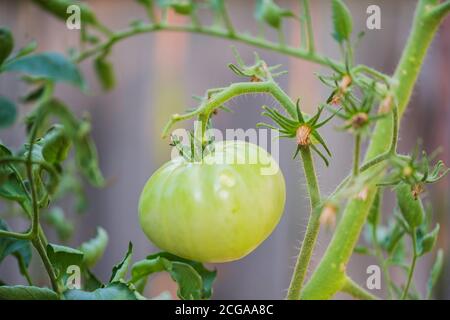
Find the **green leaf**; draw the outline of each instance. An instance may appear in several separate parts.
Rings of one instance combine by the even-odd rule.
[[[41,139],[36,143],[42,146],[42,155],[45,161],[52,163],[58,163],[62,162],[66,159],[68,155],[70,150],[71,142],[63,126],[59,124],[55,124],[49,129],[42,139]]]
[[[108,235],[106,231],[102,228],[98,226],[96,237],[82,244],[79,249],[81,251],[84,253],[84,262],[86,266],[91,267],[95,266],[98,261],[100,260],[103,255],[105,250],[108,243]]]
[[[86,120],[79,121],[66,105],[62,102],[56,99],[52,99],[47,104],[43,106],[45,110],[43,112],[53,115],[59,118],[63,126],[74,145],[75,149],[75,156],[77,164],[86,179],[93,185],[99,187],[103,186],[105,182],[102,174],[99,168],[97,151],[93,140],[90,134],[90,123]],[[32,115],[27,119],[28,125],[32,124],[35,121],[36,115]]]
[[[352,31],[352,18],[349,10],[342,0],[332,0],[332,17],[333,21],[334,29],[333,37],[340,43],[344,41],[349,41]]]
[[[31,286],[24,286],[18,285],[20,286],[0,286],[0,300],[58,300],[58,295],[53,291],[47,288],[43,288]]]
[[[0,96],[0,128],[3,128],[11,126],[15,121],[17,117],[17,112],[16,105],[10,100],[4,97]]]
[[[293,17],[295,16],[291,11],[280,8],[273,0],[257,0],[256,4],[255,13],[255,18],[259,21],[264,22],[276,29],[281,29],[282,17]]]
[[[68,290],[64,293],[64,297],[68,300],[137,300],[135,293],[124,283],[117,282],[108,285],[104,288],[100,288],[92,292],[88,292],[80,290]]]
[[[71,5],[77,5],[80,9],[80,13],[83,23],[93,24],[95,25],[98,23],[95,14],[89,6],[83,2],[71,0],[32,0],[44,9],[51,13],[55,16],[65,21],[71,15],[67,12],[67,8]]]
[[[133,246],[131,242],[130,241],[127,252],[125,256],[122,260],[122,261],[117,264],[113,267],[112,274],[112,275],[109,282],[111,283],[119,281],[125,279],[125,278],[127,274],[129,265],[131,261],[132,256]]]
[[[169,7],[173,9],[176,13],[183,15],[190,15],[195,9],[195,5],[193,1],[191,0],[158,0],[158,5],[163,8],[167,8]]]
[[[4,28],[0,28],[0,67],[2,64],[8,57],[11,53],[13,49],[14,45],[14,40],[12,35],[9,29]]]
[[[19,173],[17,169],[14,165],[10,163],[11,164],[0,164],[0,197],[10,200],[16,201],[22,205],[29,201],[28,195],[22,182],[23,180]],[[5,157],[11,156],[12,154],[10,150],[4,146],[0,144],[0,158]]]
[[[37,46],[37,42],[36,41],[32,41],[29,43],[24,47],[18,50],[18,52],[13,55],[10,59],[16,59],[27,55],[31,53],[36,50]]]
[[[114,72],[114,68],[111,62],[110,62],[103,57],[99,57],[94,61],[94,65],[97,76],[100,81],[103,90],[108,91],[114,88],[116,83],[115,73]]]
[[[13,255],[18,259],[22,259],[23,263],[24,263],[25,267],[28,267],[31,260],[32,254],[30,243],[29,241],[3,237],[0,237],[0,265],[6,256]],[[9,227],[4,220],[0,219],[0,230],[9,231]]]
[[[133,265],[131,273],[132,277],[132,282],[136,282],[145,277],[147,277],[153,273],[165,271],[169,273],[174,281],[178,283],[178,296],[182,299],[209,299],[212,294],[212,285],[216,275],[216,271],[211,271],[207,269],[200,263],[181,258],[165,252],[161,252],[147,257],[146,259],[138,262]]]
[[[74,230],[74,226],[72,222],[67,219],[62,208],[58,207],[53,207],[47,212],[43,215],[43,217],[48,225],[54,228],[57,234],[58,238],[62,241],[67,241],[72,235]]]
[[[31,76],[56,81],[66,82],[85,90],[85,84],[81,75],[76,65],[74,64],[64,56],[58,53],[50,52],[43,52],[19,58],[12,61],[3,66],[2,70],[12,72],[19,72]]]
[[[51,244],[47,244],[47,254],[52,264],[57,271],[57,275],[59,279],[63,279],[66,275],[67,268],[70,266],[75,265],[81,268],[83,260],[83,252],[69,247],[59,245]]]
[[[421,256],[431,251],[434,247],[436,243],[439,232],[440,226],[438,223],[435,228],[430,232],[422,237],[422,238],[418,239],[418,252],[419,256]]]
[[[433,289],[437,282],[441,274],[444,263],[443,250],[439,249],[437,253],[436,258],[431,270],[427,284],[427,299],[430,299],[432,294]]]

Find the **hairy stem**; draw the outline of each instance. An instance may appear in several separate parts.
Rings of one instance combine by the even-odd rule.
[[[310,148],[306,147],[300,149],[305,177],[307,182],[307,186],[310,199],[310,203],[311,211],[306,231],[296,263],[286,298],[290,300],[296,300],[300,298],[300,293],[307,271],[307,270],[312,254],[320,229],[320,210],[317,210],[321,200],[319,187],[315,171],[314,164]]]

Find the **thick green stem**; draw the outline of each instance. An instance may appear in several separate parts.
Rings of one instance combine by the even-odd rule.
[[[307,270],[312,254],[320,229],[320,212],[318,208],[321,200],[319,187],[314,167],[314,164],[310,148],[306,147],[300,149],[303,165],[304,172],[307,184],[310,201],[311,212],[306,231],[296,263],[286,298],[290,300],[296,300],[300,298],[300,293],[307,271]]]
[[[345,268],[351,256],[360,234],[375,195],[376,189],[375,184],[368,187],[366,200],[356,199],[350,200],[344,212],[333,237],[319,265],[302,292],[302,299],[329,299],[345,286]],[[417,7],[412,30],[402,57],[394,75],[392,91],[397,101],[400,115],[403,113],[408,103],[427,51],[441,20],[428,14],[438,2],[434,0],[420,0]],[[366,157],[366,161],[386,152],[389,151],[390,140],[385,137],[393,135],[393,125],[386,119],[381,119],[376,126]]]

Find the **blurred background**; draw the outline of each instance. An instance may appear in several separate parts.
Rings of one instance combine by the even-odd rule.
[[[104,227],[110,235],[110,241],[103,259],[94,270],[103,281],[109,278],[112,266],[122,258],[130,240],[135,245],[134,261],[158,250],[149,243],[138,224],[137,207],[140,192],[148,177],[170,157],[169,141],[160,139],[161,129],[170,115],[196,105],[191,95],[202,95],[207,88],[224,86],[239,80],[226,66],[233,58],[229,41],[185,33],[164,32],[134,36],[114,46],[111,58],[115,66],[118,84],[115,90],[106,94],[101,90],[92,69],[92,61],[83,62],[81,67],[90,88],[90,94],[84,95],[69,86],[58,86],[56,94],[80,114],[86,110],[92,115],[93,135],[98,147],[101,169],[110,182],[105,189],[87,188],[89,207],[84,215],[74,214],[70,201],[61,205],[76,222],[77,231],[70,243],[75,246],[92,237],[98,225]],[[290,158],[295,147],[293,141],[281,141],[280,165],[285,175],[287,186],[287,203],[282,220],[271,236],[255,251],[240,261],[212,266],[218,269],[218,278],[214,288],[214,299],[279,299],[284,298],[309,213],[301,165]],[[442,145],[444,151],[439,157],[450,164],[450,19],[446,19],[430,50],[409,107],[402,122],[399,147],[402,152],[411,151],[420,136],[426,150],[430,152]],[[388,74],[393,72],[405,43],[413,16],[415,1],[347,0],[354,19],[354,30],[367,32],[356,53],[357,62],[366,64]],[[13,29],[17,48],[33,39],[39,43],[38,51],[64,51],[79,44],[79,32],[66,29],[66,25],[26,0],[12,1],[0,0],[0,25]],[[279,79],[279,83],[293,98],[301,97],[305,111],[312,111],[331,93],[318,80],[314,73],[329,73],[314,64],[234,42],[245,61],[252,62],[255,49],[271,65],[281,63],[289,73]],[[442,225],[438,246],[444,248],[446,257],[445,271],[439,282],[436,298],[450,299],[450,226],[450,176],[428,189],[426,200],[434,203],[434,218]],[[317,161],[320,185],[324,195],[329,194],[350,170],[352,140],[349,134],[338,132],[329,126],[322,131],[334,155],[329,169]],[[259,107],[264,104],[275,105],[269,96],[258,95],[236,98],[227,105],[238,112],[221,113],[215,119],[216,128],[251,128],[262,120]],[[132,19],[146,20],[145,11],[133,0],[89,0],[90,4],[102,22],[114,30],[125,28]],[[331,36],[332,28],[330,6],[328,0],[314,0],[311,5],[316,44],[319,52],[339,59],[339,51]],[[254,1],[229,1],[230,14],[237,29],[256,34],[257,28],[253,18]],[[17,100],[27,87],[11,75],[0,77],[0,93]],[[350,274],[361,283],[365,283],[367,266],[376,263],[374,259],[354,255],[349,266]],[[154,276],[147,288],[148,297],[166,290],[176,293],[176,286],[166,274]],[[0,139],[10,146],[19,147],[24,138],[24,124],[19,121],[14,128],[0,131]],[[13,259],[8,258],[0,266],[0,278],[11,283],[23,283]],[[366,7],[375,3],[381,7],[381,30],[366,30]],[[432,258],[431,254],[420,262],[416,275],[418,289],[424,292]],[[318,262],[331,236],[332,231],[322,230],[311,268]],[[298,24],[287,22],[284,26],[289,44],[298,45],[300,36]],[[46,282],[38,259],[33,259],[32,275]],[[298,11],[298,1],[276,1],[282,5]],[[398,270],[392,270],[395,279],[402,281],[404,275]],[[169,15],[169,21],[184,23],[180,17]],[[385,214],[386,218],[393,210],[388,204]],[[211,21],[210,17],[201,15],[202,22]]]

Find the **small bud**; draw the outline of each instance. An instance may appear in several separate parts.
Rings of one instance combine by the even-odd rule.
[[[297,144],[301,146],[307,146],[311,144],[310,137],[311,132],[312,128],[307,125],[301,125],[297,130],[296,132]]]
[[[361,112],[354,115],[351,119],[351,124],[354,129],[358,129],[364,126],[368,121],[368,115],[365,113]]]
[[[403,175],[406,177],[408,177],[412,175],[413,171],[413,169],[409,166],[407,166],[403,168]]]
[[[341,92],[344,93],[345,93],[348,88],[351,84],[352,82],[352,78],[348,75],[344,75],[342,79],[341,80],[339,87]]]
[[[323,225],[327,226],[331,228],[334,228],[336,223],[336,216],[337,210],[336,206],[335,206],[331,204],[326,204],[328,205],[325,205],[321,213],[319,221],[321,225]]]
[[[385,97],[385,98],[381,103],[379,110],[379,114],[385,114],[389,113],[392,109],[392,105],[393,99],[392,95],[389,95]]]

